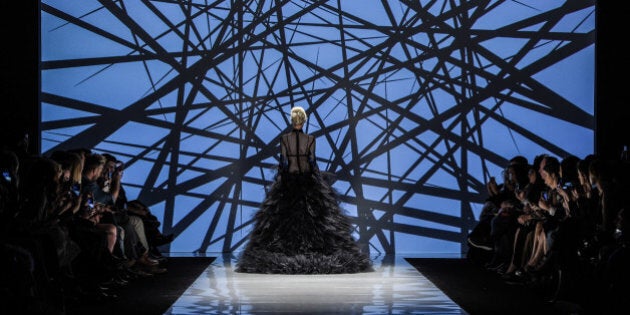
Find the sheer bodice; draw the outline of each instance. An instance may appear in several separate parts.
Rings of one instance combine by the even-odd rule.
[[[313,171],[316,169],[315,158],[315,140],[314,136],[303,133],[301,129],[294,129],[294,130],[282,136],[281,145],[281,166],[284,171],[288,171],[290,173],[304,173]]]

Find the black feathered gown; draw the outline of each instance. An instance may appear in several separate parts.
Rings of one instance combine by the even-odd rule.
[[[236,271],[249,273],[302,274],[328,274],[365,272],[373,270],[371,261],[366,253],[361,252],[352,235],[352,225],[340,208],[337,194],[321,176],[315,162],[315,138],[296,129],[283,135],[281,145],[282,149],[281,160],[278,174],[259,210],[255,215],[255,224],[246,246],[236,263]]]

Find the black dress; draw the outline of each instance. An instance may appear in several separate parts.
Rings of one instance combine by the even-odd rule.
[[[289,274],[328,274],[365,272],[373,270],[371,261],[366,253],[361,252],[352,235],[352,226],[348,217],[340,210],[338,195],[322,177],[315,162],[315,138],[295,129],[281,137],[281,159],[278,174],[259,210],[255,215],[255,224],[246,246],[237,261],[235,272]]]

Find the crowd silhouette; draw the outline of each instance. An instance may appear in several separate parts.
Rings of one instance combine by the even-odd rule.
[[[84,148],[56,151],[47,156],[29,155],[28,132],[10,138],[3,145],[0,152],[0,169],[4,175],[0,178],[0,262],[2,271],[0,279],[0,305],[10,310],[20,310],[25,314],[64,314],[70,303],[89,303],[110,301],[117,298],[119,290],[135,280],[165,273],[167,259],[158,248],[173,241],[173,234],[161,234],[159,220],[141,200],[128,200],[121,182],[125,165],[110,154],[100,154]]]
[[[121,181],[125,165],[112,154],[100,154],[84,148],[52,152],[48,157],[28,154],[28,133],[19,133],[2,146],[0,153],[0,246],[1,252],[0,303],[10,309],[23,309],[26,314],[63,314],[68,303],[88,303],[117,299],[117,291],[135,279],[149,277],[166,272],[166,259],[158,248],[173,241],[173,234],[165,235],[160,231],[160,221],[141,200],[128,200]],[[512,285],[523,285],[535,290],[550,303],[561,301],[569,302],[584,310],[594,310],[609,314],[620,314],[630,306],[624,294],[629,289],[630,261],[628,253],[627,210],[630,199],[630,162],[626,151],[618,160],[603,159],[593,154],[580,158],[571,155],[560,158],[547,154],[539,154],[531,162],[522,156],[515,156],[509,160],[498,181],[491,176],[486,184],[488,196],[477,221],[468,238],[468,258]]]
[[[619,314],[627,310],[630,304],[624,296],[630,285],[628,268],[630,264],[628,253],[627,210],[630,199],[630,163],[625,152],[619,160],[604,159],[593,154],[580,158],[571,155],[561,158],[546,154],[537,155],[531,163],[525,157],[517,156],[511,159],[503,172],[502,181],[498,183],[493,177],[486,183],[488,195],[477,224],[469,234],[468,241],[469,247],[468,258],[495,274],[508,284],[526,286],[538,293],[545,302],[569,304],[573,314],[590,313]]]

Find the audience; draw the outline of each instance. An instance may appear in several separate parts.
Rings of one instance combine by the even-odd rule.
[[[0,302],[7,306],[26,307],[26,313],[63,314],[66,301],[86,302],[103,301],[117,297],[116,291],[136,279],[166,272],[161,264],[166,260],[157,247],[172,242],[173,234],[161,234],[159,220],[141,200],[128,200],[122,181],[124,164],[111,154],[99,154],[84,148],[52,152],[49,157],[27,155],[28,137],[18,138],[13,146],[4,147],[0,152],[0,245],[1,252]],[[583,158],[568,156],[560,160],[548,154],[542,154],[535,157],[531,164],[522,156],[516,156],[509,160],[499,182],[491,176],[486,185],[488,195],[477,224],[469,234],[469,254],[480,251],[488,255],[471,255],[508,283],[528,286],[541,292],[551,301],[567,300],[585,304],[602,304],[607,313],[620,313],[629,306],[624,296],[630,283],[627,224],[627,209],[630,198],[630,167],[627,160],[613,161],[590,155]]]
[[[161,223],[141,200],[128,201],[122,184],[123,164],[110,154],[99,154],[83,148],[56,151],[47,156],[34,156],[27,154],[27,139],[25,135],[9,145],[5,144],[0,152],[0,248],[0,267],[3,271],[0,277],[0,302],[9,309],[22,309],[25,313],[40,314],[64,314],[67,303],[90,303],[117,298],[117,291],[133,280],[167,272],[163,264],[167,261],[158,248],[173,241],[173,234],[163,235],[159,229]]]
[[[485,203],[477,224],[469,234],[469,257],[497,274],[509,284],[525,285],[538,292],[550,302],[563,301],[594,308],[608,314],[620,314],[630,306],[624,296],[630,284],[630,280],[626,213],[630,198],[630,166],[627,160],[609,160],[590,155],[583,158],[568,156],[561,159],[545,154],[536,157],[530,167],[528,182],[512,191],[513,196],[503,196],[504,203],[496,209],[496,202]],[[484,246],[480,231],[489,231],[492,236],[493,224],[488,229],[488,222],[506,222],[502,227],[502,237],[513,242],[508,252],[504,246]],[[504,178],[503,183],[497,185],[491,179],[488,183],[488,201],[496,200],[499,192],[510,186],[510,178]],[[491,252],[491,256],[470,255],[480,250]],[[503,213],[506,209],[516,217],[515,221]],[[506,203],[514,197],[518,202]],[[514,228],[505,228],[514,223]],[[509,260],[504,259],[509,253]]]

